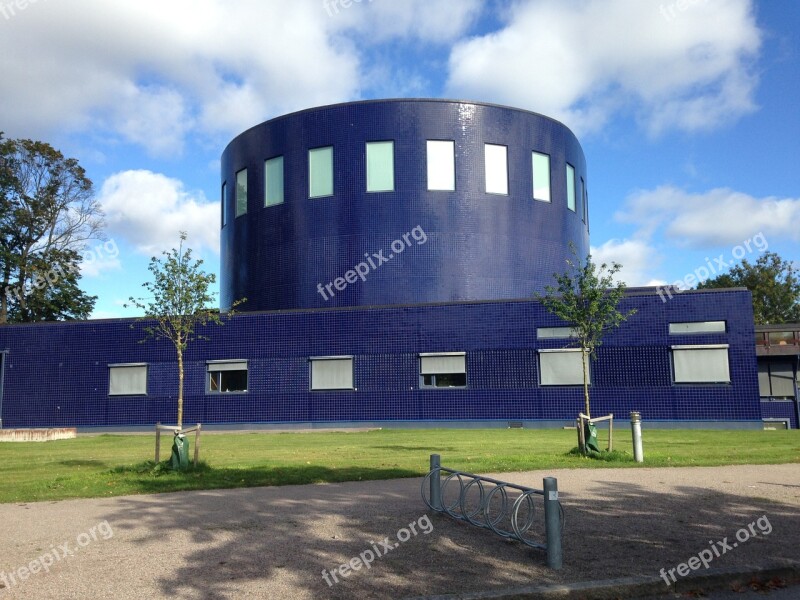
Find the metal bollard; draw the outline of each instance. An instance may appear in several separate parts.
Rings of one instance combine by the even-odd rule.
[[[431,505],[437,510],[442,510],[441,485],[440,467],[441,468],[440,455],[436,454],[430,454],[430,468],[431,472],[437,471],[430,476],[430,497]]]
[[[630,413],[633,443],[634,458],[636,462],[641,463],[643,462],[643,453],[641,429],[641,418],[640,413],[635,411]]]
[[[543,478],[544,505],[546,532],[546,540],[547,562],[548,567],[558,570],[562,568],[562,542],[561,519],[558,497],[557,479],[552,477]]]

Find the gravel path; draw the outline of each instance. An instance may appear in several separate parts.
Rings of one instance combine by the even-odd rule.
[[[800,540],[800,464],[695,468],[561,470],[494,475],[507,481],[540,488],[543,475],[556,476],[566,515],[563,570],[557,572],[546,568],[544,553],[427,511],[419,496],[420,479],[209,491],[26,504],[0,504],[0,581],[1,598],[313,598],[387,598],[484,590],[523,585],[605,579],[636,575],[658,576],[660,569],[671,569],[726,539],[731,548],[713,559],[712,566],[729,567],[796,558]],[[371,564],[327,584],[323,575],[362,553],[386,553]],[[748,540],[732,547],[738,531],[753,523]],[[21,581],[20,566],[36,571]]]

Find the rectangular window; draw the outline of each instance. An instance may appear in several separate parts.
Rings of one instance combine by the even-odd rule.
[[[726,321],[711,321],[709,322],[681,322],[669,324],[669,334],[673,335],[680,334],[717,333],[726,333]]]
[[[768,334],[769,345],[792,345],[795,343],[793,331],[770,331]]]
[[[795,375],[792,361],[786,360],[778,360],[767,362],[762,361],[758,365],[758,373],[759,391],[761,396],[767,396],[773,398],[794,398]]]
[[[490,144],[485,144],[485,171],[486,193],[508,195],[508,189],[507,146]]]
[[[265,206],[271,206],[280,204],[284,202],[284,163],[283,156],[279,156],[265,161],[264,173],[265,175]]]
[[[566,178],[567,200],[567,207],[574,212],[576,211],[576,192],[575,171],[573,166],[567,163],[566,168]]]
[[[542,153],[532,152],[532,159],[533,187],[533,198],[540,201],[551,202],[551,196],[550,161],[550,156]]]
[[[673,373],[674,383],[730,383],[730,379],[728,355],[728,345],[680,346],[672,346]]]
[[[427,140],[427,180],[428,190],[439,190],[450,191],[455,190],[455,152],[454,141]]]
[[[221,227],[225,227],[227,223],[227,216],[226,212],[227,202],[227,184],[223,182],[221,193]]]
[[[316,357],[310,358],[310,386],[311,390],[354,390],[353,360],[353,356],[338,356],[336,357]]]
[[[550,327],[546,328],[537,328],[537,339],[564,339],[576,337],[576,332],[574,328],[570,327]]]
[[[143,363],[137,363],[135,364],[127,364],[109,365],[109,396],[122,395],[147,395],[147,364]]]
[[[242,169],[236,173],[236,211],[235,216],[238,217],[247,213],[247,195],[248,191],[247,182],[247,169]]]
[[[585,207],[585,182],[582,176],[580,179],[580,193],[579,197],[581,204],[580,210],[578,211],[582,216],[582,220],[585,224],[586,220]]]
[[[583,385],[583,370],[582,353],[579,348],[569,348],[565,349],[539,350],[540,368],[540,384],[544,386],[567,385]]]
[[[366,142],[367,192],[373,192],[394,191],[394,153],[393,149],[394,143],[391,141],[383,141],[379,142]]]
[[[313,198],[329,196],[333,195],[333,146],[309,149],[309,197]]]
[[[588,230],[589,222],[588,196],[588,188],[584,184],[584,197],[583,201],[584,221],[586,224]]]
[[[425,353],[419,355],[420,365],[420,385],[424,388],[430,387],[443,388],[463,388],[467,386],[466,367],[466,355],[462,352],[454,352],[452,353]]]
[[[207,361],[208,383],[208,387],[207,391],[210,393],[240,393],[248,391],[248,365],[247,361],[237,360],[230,360],[226,361]]]

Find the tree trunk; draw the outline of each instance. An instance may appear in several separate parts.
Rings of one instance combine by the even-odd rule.
[[[179,379],[178,398],[177,426],[182,429],[183,411],[184,374],[183,356],[182,351],[179,348],[177,352],[178,356]]]
[[[589,386],[588,375],[588,356],[586,351],[582,348],[582,355],[583,377],[584,390],[585,408],[585,413],[587,417],[591,418],[590,411]]]

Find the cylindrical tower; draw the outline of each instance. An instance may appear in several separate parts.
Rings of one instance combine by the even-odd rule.
[[[566,126],[545,116],[513,108],[466,101],[401,99],[354,102],[310,109],[276,118],[251,128],[233,139],[222,155],[221,307],[226,310],[235,299],[248,298],[240,308],[246,311],[525,298],[553,283],[553,272],[563,272],[573,242],[580,256],[587,254],[589,240],[585,158],[578,140]]]

